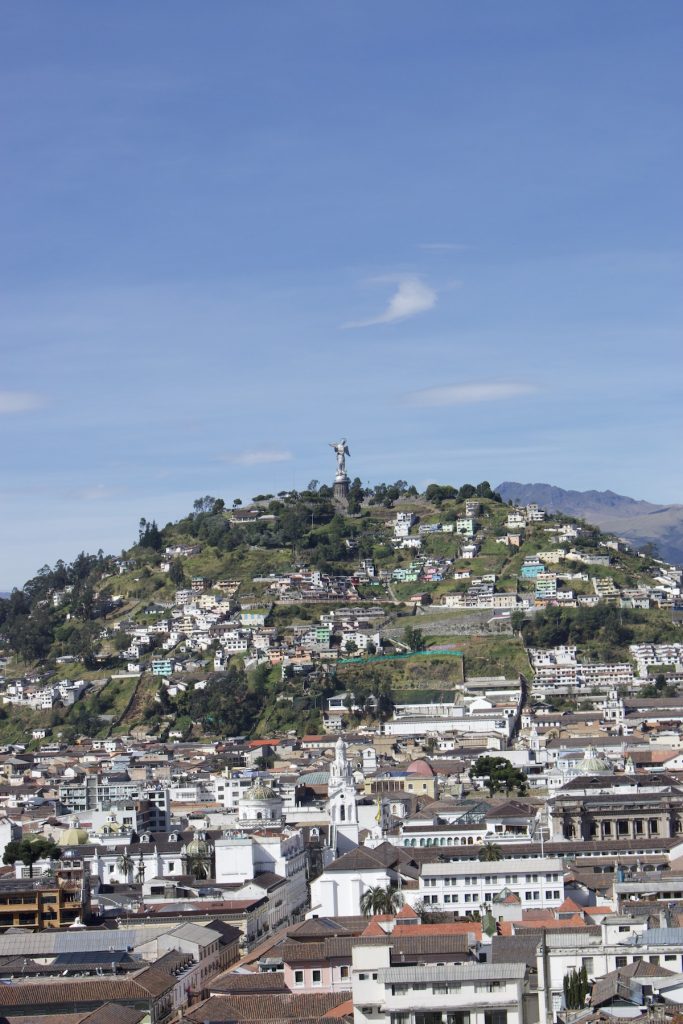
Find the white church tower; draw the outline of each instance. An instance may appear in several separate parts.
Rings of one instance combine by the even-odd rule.
[[[347,745],[340,736],[335,747],[335,758],[330,767],[328,785],[328,807],[331,825],[330,834],[330,844],[337,857],[359,846],[359,830],[356,799],[356,791],[352,767],[347,757]]]

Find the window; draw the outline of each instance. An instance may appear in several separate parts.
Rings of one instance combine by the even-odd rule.
[[[676,961],[677,957],[675,954],[665,954],[664,958],[665,962],[672,962]]]
[[[390,1016],[390,1024],[409,1024],[410,1020],[410,1013],[392,1013]]]
[[[659,822],[657,818],[649,819],[649,826],[650,834],[658,834],[659,830]]]
[[[501,981],[491,981],[489,982],[485,982],[475,985],[475,992],[480,993],[489,993],[494,991],[498,991],[501,987]]]
[[[594,970],[594,964],[593,957],[582,957],[582,967],[584,968],[588,975],[592,975]]]
[[[445,983],[438,982],[432,983],[432,994],[437,995],[448,994],[448,985]]]
[[[350,968],[346,965],[342,965],[340,968],[340,979],[348,979],[350,975]]]
[[[361,982],[362,981],[368,980],[368,974],[366,973],[359,973],[358,978]]]
[[[635,827],[635,835],[642,835],[644,831],[644,824],[642,819],[636,819],[634,823]]]
[[[446,1015],[447,1024],[470,1024],[470,1014],[466,1011],[460,1011],[458,1012],[451,1012]]]
[[[295,986],[304,986],[304,970],[295,970],[294,975],[294,982]]]
[[[507,1024],[507,1011],[503,1010],[495,1010],[493,1011],[488,1011],[484,1013],[484,1024]]]
[[[629,824],[627,820],[621,819],[617,823],[617,832],[618,836],[628,836],[629,832]]]
[[[627,957],[623,956],[617,956],[615,959],[615,966],[618,968],[626,966],[627,962]]]
[[[313,986],[320,986],[322,983],[322,973],[320,969],[312,969],[312,982]]]

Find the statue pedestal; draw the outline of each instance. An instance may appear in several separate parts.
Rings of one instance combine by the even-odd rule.
[[[337,503],[346,507],[348,503],[349,487],[350,482],[348,476],[338,477],[334,480],[333,490],[333,500]]]

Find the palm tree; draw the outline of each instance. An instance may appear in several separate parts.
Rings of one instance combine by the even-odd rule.
[[[133,859],[127,850],[124,850],[117,860],[117,869],[124,877],[126,882],[130,882],[130,874],[134,865]]]
[[[360,905],[361,912],[366,916],[382,914],[392,914],[402,907],[404,900],[401,890],[392,884],[386,887],[378,885],[366,890],[361,898]]]
[[[496,843],[486,842],[482,847],[479,853],[479,860],[486,862],[498,861],[502,859],[502,851],[500,846]]]
[[[204,880],[208,878],[211,866],[211,856],[207,853],[191,853],[185,855],[185,869],[187,874],[191,875],[197,880]]]

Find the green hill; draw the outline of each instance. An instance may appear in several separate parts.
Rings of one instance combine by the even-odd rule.
[[[198,499],[188,516],[162,527],[141,518],[135,543],[119,557],[81,554],[73,563],[44,567],[21,589],[0,600],[0,640],[4,657],[4,686],[36,676],[42,685],[81,678],[94,685],[74,706],[39,712],[6,704],[0,707],[0,742],[16,741],[33,728],[47,728],[52,736],[103,735],[139,728],[160,736],[173,729],[185,735],[221,735],[319,729],[325,698],[344,689],[375,690],[385,698],[385,708],[415,692],[447,692],[465,675],[513,674],[528,671],[528,661],[518,634],[513,636],[509,618],[490,623],[492,615],[439,608],[438,614],[412,604],[415,594],[437,606],[444,595],[466,590],[470,582],[453,578],[454,571],[469,571],[472,577],[496,576],[496,589],[529,596],[535,584],[519,576],[523,560],[556,544],[548,530],[573,521],[561,515],[528,524],[519,547],[506,544],[508,508],[486,483],[459,488],[432,484],[422,496],[402,481],[365,490],[354,480],[348,512],[335,508],[329,488],[257,497],[248,508],[227,508],[222,500],[208,496]],[[214,672],[214,648],[193,652],[189,668],[177,678],[188,686],[171,697],[149,671],[127,677],[125,652],[137,628],[159,626],[140,660],[145,670],[164,639],[176,592],[201,584],[206,595],[222,595],[234,583],[236,608],[269,608],[269,624],[288,637],[294,627],[318,622],[322,613],[340,602],[291,601],[273,604],[272,578],[312,569],[333,577],[353,577],[358,609],[382,610],[383,634],[399,644],[406,625],[418,626],[434,655],[407,662],[388,660],[382,665],[318,663],[309,677],[284,677],[278,664],[244,671],[244,654],[234,655],[226,669]],[[610,551],[612,565],[591,567],[591,577],[609,575],[617,586],[632,588],[650,582],[658,564],[634,553]],[[391,525],[398,511],[415,517],[410,536],[421,541],[420,552],[393,546]],[[472,500],[476,501],[476,557],[462,558],[468,539],[455,531]],[[572,543],[583,552],[604,553],[604,535],[588,528]],[[623,637],[601,635],[595,649],[623,657]],[[667,632],[655,609],[634,628],[638,636],[648,635],[649,623]],[[459,664],[438,654],[445,643],[464,654]],[[577,594],[592,592],[592,583],[575,578],[570,585]],[[372,561],[376,576],[359,578],[361,561]],[[564,571],[581,571],[582,564],[565,562]],[[426,564],[435,569],[430,579],[425,577]]]

